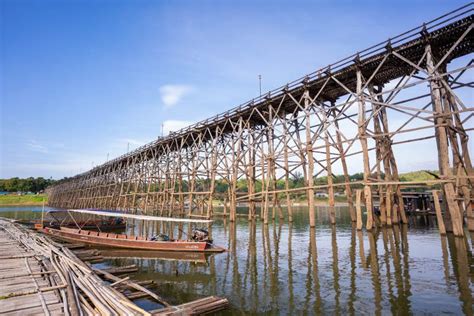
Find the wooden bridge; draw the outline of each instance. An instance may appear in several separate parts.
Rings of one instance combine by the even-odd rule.
[[[442,191],[447,216],[456,235],[462,235],[465,217],[470,229],[474,231],[474,218],[471,203],[474,177],[469,150],[469,136],[472,129],[472,101],[473,3],[463,7],[316,71],[225,112],[173,133],[49,188],[49,204],[54,207],[115,209],[171,216],[213,216],[213,200],[225,201],[231,220],[235,220],[237,203],[246,202],[249,206],[248,220],[254,219],[259,205],[264,223],[277,216],[283,218],[282,203],[288,207],[288,220],[292,222],[292,201],[296,195],[306,194],[311,226],[315,225],[315,190],[328,190],[329,205],[333,210],[335,190],[345,190],[352,219],[357,220],[357,207],[364,203],[368,210],[367,230],[378,224],[407,222],[400,190],[404,188],[423,184]],[[418,148],[425,141],[436,149],[440,178],[422,182],[400,182],[397,161],[403,147],[403,155],[424,155]],[[363,171],[362,181],[349,181],[349,169]],[[373,194],[380,196],[380,217],[373,214]],[[344,175],[344,183],[333,183],[335,170]],[[317,186],[315,178],[327,175],[327,183]],[[300,178],[304,178],[304,185],[293,185]],[[334,211],[330,220],[335,223]]]

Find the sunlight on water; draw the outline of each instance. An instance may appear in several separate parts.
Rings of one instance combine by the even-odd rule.
[[[330,227],[325,207],[319,209],[316,229],[309,229],[306,208],[301,208],[295,213],[293,224],[274,222],[265,227],[260,221],[249,223],[246,218],[240,217],[235,225],[224,219],[217,219],[211,229],[215,244],[226,247],[229,251],[221,254],[206,256],[199,254],[188,254],[184,256],[151,254],[144,251],[101,249],[103,256],[108,258],[101,265],[118,266],[136,264],[140,270],[132,277],[141,280],[155,280],[158,285],[155,290],[170,303],[179,304],[205,296],[215,295],[229,298],[232,307],[223,314],[302,314],[328,314],[443,313],[472,314],[472,297],[474,274],[472,252],[472,235],[465,238],[440,237],[433,217],[411,217],[409,226],[397,226],[375,230],[371,233],[355,230],[350,221],[347,208],[337,208],[337,227]],[[0,209],[0,216],[21,219],[41,217],[40,207],[33,212],[31,207],[9,207]],[[163,227],[136,223],[128,228],[151,235],[163,231]],[[173,235],[186,237],[187,228],[183,227],[181,233],[176,226]],[[139,304],[147,308],[158,308],[146,300],[140,300]]]

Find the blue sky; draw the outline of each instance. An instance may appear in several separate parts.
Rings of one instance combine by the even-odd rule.
[[[128,143],[131,149],[150,141],[160,135],[162,123],[166,132],[221,112],[258,95],[258,73],[263,75],[263,90],[269,90],[390,37],[463,5],[463,1],[339,1],[231,1],[20,1],[1,0],[0,112],[0,177],[40,176],[57,178],[74,175],[106,160],[127,152]]]

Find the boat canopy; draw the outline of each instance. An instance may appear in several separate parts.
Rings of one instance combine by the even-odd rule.
[[[181,218],[161,217],[157,216],[139,215],[123,213],[119,212],[103,211],[99,211],[80,209],[70,209],[69,212],[72,212],[86,214],[102,216],[115,217],[129,218],[142,220],[153,221],[158,221],[179,222],[183,222],[206,223],[212,223],[212,220],[196,219],[185,218]]]

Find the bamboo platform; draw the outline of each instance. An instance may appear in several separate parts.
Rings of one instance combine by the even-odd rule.
[[[6,219],[0,218],[0,315],[144,315],[159,314],[174,315],[203,314],[225,309],[228,305],[227,299],[215,297],[209,297],[201,299],[178,306],[172,306],[154,292],[150,291],[149,287],[154,286],[154,282],[137,282],[122,274],[136,271],[136,267],[132,266],[101,270],[91,266],[90,262],[97,260],[101,255],[94,250],[83,250],[84,245],[63,245],[33,231],[28,230]],[[133,299],[146,298],[159,302],[164,308],[149,312],[142,309],[133,303]]]
[[[4,230],[0,228],[0,313],[7,315],[41,315],[45,314],[58,315],[63,314],[64,305],[58,292],[59,288],[55,288],[61,284],[52,273],[47,273],[53,270],[50,264],[46,264],[32,252],[22,247],[20,243],[12,239],[10,235]]]

